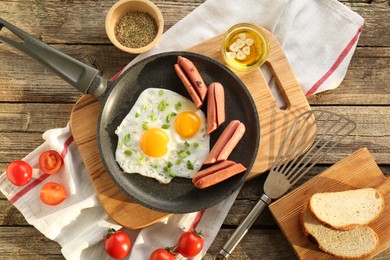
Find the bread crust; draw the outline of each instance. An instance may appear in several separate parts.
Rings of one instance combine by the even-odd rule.
[[[319,244],[315,237],[311,235],[307,229],[305,227],[304,220],[304,216],[306,209],[307,211],[308,205],[310,203],[306,203],[303,207],[299,215],[300,220],[299,221],[301,225],[301,228],[305,236],[308,240],[314,244],[319,247]]]
[[[375,190],[378,195],[380,196],[381,204],[380,209],[375,216],[366,222],[361,224],[352,224],[341,226],[335,226],[328,223],[319,218],[315,211],[312,208],[310,203],[311,197],[307,206],[309,209],[312,216],[320,223],[325,226],[334,230],[346,231],[352,229],[357,226],[360,225],[367,225],[371,223],[376,220],[384,209],[384,197],[382,193],[378,190],[374,188],[366,188]],[[335,192],[322,192],[322,194],[330,194]]]
[[[316,245],[319,249],[328,254],[336,257],[340,259],[360,259],[368,256],[374,252],[378,246],[379,244],[379,238],[377,234],[374,230],[367,226],[367,227],[371,229],[373,233],[376,238],[376,243],[372,250],[364,254],[355,257],[353,256],[343,256],[337,255],[327,250],[326,248],[322,247],[320,242],[311,234],[309,230],[306,229],[305,225],[304,214],[305,216],[305,211],[308,210],[310,214],[314,217],[311,212],[309,208],[309,202],[303,206],[303,207],[299,215],[301,227],[304,235],[310,242]],[[319,224],[321,224],[322,225],[323,224],[319,222]]]

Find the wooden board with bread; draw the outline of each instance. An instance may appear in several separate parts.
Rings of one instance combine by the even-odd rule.
[[[371,228],[368,225],[379,217],[383,210],[384,206],[384,198],[378,190],[373,188],[364,188],[333,192],[322,192],[313,194],[307,203],[303,208],[300,215],[300,222],[302,230],[306,237],[323,251],[335,256],[348,259],[361,258],[369,255],[375,250],[379,243],[379,239],[377,233]]]
[[[284,196],[270,205],[270,211],[298,257],[302,259],[334,259],[334,255],[345,258],[369,259],[390,247],[390,224],[388,220],[390,216],[390,179],[386,178],[367,149],[363,148],[352,154]],[[331,212],[343,212],[329,219],[323,218]],[[369,208],[357,205],[362,201],[366,201]],[[360,216],[356,215],[365,211],[371,213],[365,213]],[[355,246],[358,250],[350,250]],[[329,240],[334,241],[329,244]],[[313,204],[311,208],[309,203]]]

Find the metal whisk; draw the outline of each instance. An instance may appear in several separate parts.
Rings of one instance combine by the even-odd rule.
[[[227,259],[261,213],[265,207],[269,205],[271,201],[282,196],[319,161],[323,158],[347,136],[355,130],[356,124],[346,117],[332,112],[321,110],[312,110],[303,113],[297,117],[291,126],[280,149],[267,178],[264,184],[264,193],[256,205],[227,241],[215,259]]]

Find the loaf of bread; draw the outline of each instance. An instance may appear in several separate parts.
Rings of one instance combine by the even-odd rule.
[[[375,231],[367,226],[356,226],[355,228],[345,231],[335,230],[325,226],[318,222],[313,216],[307,206],[305,206],[301,214],[301,219],[303,230],[308,239],[317,244],[320,249],[332,255],[342,258],[348,258],[350,259],[363,257],[372,253],[378,244],[378,237]]]
[[[312,214],[319,222],[331,228],[339,230],[347,230],[359,225],[366,225],[368,224],[377,218],[384,207],[384,198],[375,188],[364,188],[362,189],[350,190],[338,192],[334,192],[316,193],[310,198],[309,207]]]

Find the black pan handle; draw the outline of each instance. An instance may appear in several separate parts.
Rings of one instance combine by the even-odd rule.
[[[89,93],[98,98],[102,97],[107,87],[107,80],[98,75],[98,70],[75,59],[38,40],[10,23],[1,18],[0,19],[0,33],[3,26],[20,38],[23,42],[17,42],[0,34],[0,42],[4,42],[28,55],[42,64],[46,66],[74,87],[83,93]]]

